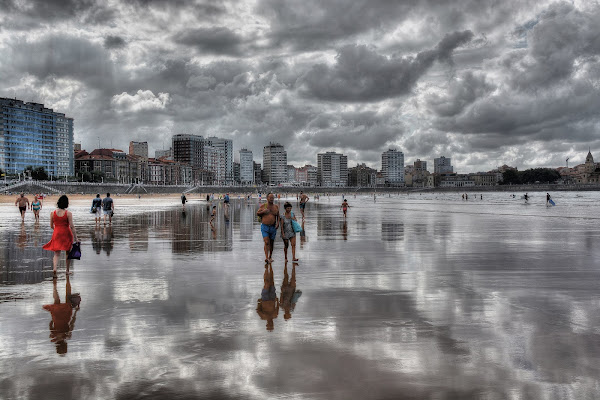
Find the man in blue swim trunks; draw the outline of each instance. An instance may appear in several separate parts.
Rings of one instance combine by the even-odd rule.
[[[279,222],[279,207],[274,204],[274,195],[270,192],[267,196],[267,202],[262,205],[257,212],[257,214],[261,219],[261,231],[264,243],[265,261],[266,263],[270,263],[273,261],[272,257],[274,241],[276,237],[277,229]]]
[[[301,191],[300,194],[300,208],[303,220],[305,216],[305,211],[306,203],[308,202],[309,198],[308,196]]]

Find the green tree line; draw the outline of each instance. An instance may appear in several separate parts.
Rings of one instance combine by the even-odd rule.
[[[542,183],[553,183],[562,178],[556,170],[548,168],[535,168],[522,171],[508,170],[503,173],[503,180],[502,184],[533,184],[537,182]]]

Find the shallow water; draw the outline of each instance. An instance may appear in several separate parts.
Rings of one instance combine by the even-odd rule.
[[[38,225],[30,213],[22,226],[16,207],[0,206],[4,216],[0,226],[0,399],[96,398],[247,399],[293,398],[307,399],[600,399],[600,226],[600,193],[554,193],[556,207],[545,207],[545,193],[534,193],[529,205],[507,193],[486,193],[463,202],[459,193],[366,196],[346,194],[351,207],[344,221],[340,196],[311,201],[306,209],[305,233],[297,237],[298,266],[284,263],[281,238],[275,242],[273,278],[277,297],[286,296],[275,316],[268,301],[257,311],[266,275],[260,226],[255,216],[257,203],[234,200],[227,217],[220,203],[214,229],[208,223],[210,212],[206,202],[192,196],[184,215],[176,201],[115,199],[116,214],[112,227],[95,227],[87,203],[76,202],[71,208],[82,243],[83,260],[75,261],[69,284],[82,298],[66,340],[59,340],[50,325],[52,315],[42,307],[54,303],[51,254],[40,248],[51,236],[46,208]],[[66,279],[62,264],[55,289],[61,303],[65,301]],[[293,198],[295,214],[301,214]]]

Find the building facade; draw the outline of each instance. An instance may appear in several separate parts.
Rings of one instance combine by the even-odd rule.
[[[207,137],[204,141],[204,146],[214,149],[213,154],[216,154],[217,158],[216,162],[213,162],[213,168],[204,167],[207,169],[214,172],[217,184],[222,185],[227,185],[232,184],[234,180],[233,173],[233,142],[231,139],[227,139],[215,137]]]
[[[261,184],[263,183],[262,178],[262,168],[260,163],[253,162],[254,172],[254,183],[257,184]]]
[[[204,139],[201,135],[181,134],[177,134],[172,137],[172,143],[173,159],[175,161],[190,165],[192,168],[201,169],[203,168]]]
[[[453,170],[453,166],[451,164],[451,158],[447,158],[443,156],[434,159],[434,173],[439,174],[450,174],[454,172]]]
[[[283,146],[277,143],[272,143],[263,148],[263,182],[270,185],[277,185],[287,181],[287,154]]]
[[[249,150],[244,148],[244,149],[239,150],[240,177],[240,183],[245,184],[251,184],[255,182],[254,170],[253,153]]]
[[[374,169],[367,166],[364,163],[348,169],[348,174],[349,178],[348,186],[359,187],[376,187],[376,181],[377,171]]]
[[[135,155],[139,156],[144,159],[148,159],[148,142],[144,142],[130,141],[129,146],[129,154],[131,155]]]
[[[385,180],[385,185],[396,186],[403,186],[405,182],[404,171],[404,155],[402,152],[395,149],[390,149],[382,154],[382,169],[381,171]]]
[[[172,149],[170,148],[166,150],[155,150],[155,157],[153,157],[157,159],[160,158],[165,158],[173,160],[173,156]]]
[[[28,166],[44,168],[50,176],[71,176],[75,175],[73,136],[74,138],[73,119],[67,117],[62,113],[57,113],[41,104],[6,98],[0,98],[0,168],[9,173],[20,173]]]
[[[320,186],[331,187],[340,187],[347,186],[348,182],[348,177],[347,156],[333,152],[328,152],[324,153],[319,153],[317,156],[318,163],[317,168],[318,169],[317,176],[318,183]]]

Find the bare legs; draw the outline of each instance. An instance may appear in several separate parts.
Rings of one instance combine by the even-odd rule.
[[[56,278],[57,274],[57,270],[61,251],[56,251],[54,252],[53,263],[53,274]],[[66,271],[67,275],[71,274],[70,273],[70,259],[68,258],[69,252],[65,251]]]
[[[285,261],[287,261],[288,260],[287,255],[288,245],[291,244],[292,256],[294,262],[299,260],[296,257],[295,253],[296,241],[296,236],[293,236],[289,239],[283,239],[284,245],[284,249]]]
[[[273,262],[272,257],[274,241],[267,236],[268,237],[263,237],[264,245],[265,258],[265,262]]]

